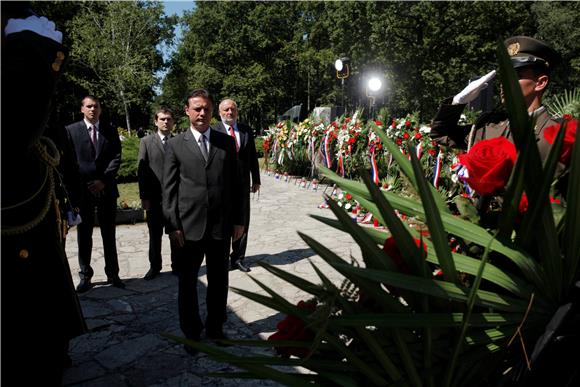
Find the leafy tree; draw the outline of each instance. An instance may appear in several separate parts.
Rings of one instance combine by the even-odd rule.
[[[334,60],[344,53],[351,59],[351,75],[345,82],[346,103],[350,112],[369,103],[362,82],[370,71],[384,75],[387,85],[386,92],[378,107],[385,106],[390,113],[399,116],[418,110],[423,121],[431,118],[443,98],[457,93],[473,78],[486,73],[497,66],[494,54],[495,43],[512,35],[536,36],[551,44],[563,54],[564,62],[555,84],[562,80],[568,90],[578,83],[578,35],[580,30],[574,22],[578,15],[578,4],[566,2],[472,2],[468,4],[457,2],[248,2],[226,1],[222,2],[202,2],[182,20],[185,30],[184,38],[172,60],[170,70],[163,83],[161,100],[166,103],[183,105],[183,98],[191,87],[205,86],[218,98],[231,97],[239,101],[241,118],[252,125],[262,128],[276,120],[276,116],[294,105],[302,104],[304,110],[311,110],[314,106],[342,105],[341,82],[335,77]]]
[[[131,119],[132,107],[152,99],[153,95],[153,88],[156,84],[155,72],[163,67],[162,55],[157,48],[160,43],[171,40],[173,18],[163,17],[163,5],[158,2],[133,1],[129,2],[103,1],[88,1],[76,4],[80,8],[69,24],[71,57],[75,65],[85,71],[69,73],[70,78],[88,92],[97,95],[107,102],[117,113],[125,116],[127,128],[131,132]]]

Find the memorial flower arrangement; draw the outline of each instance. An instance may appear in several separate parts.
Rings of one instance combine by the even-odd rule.
[[[246,371],[221,375],[227,377],[266,378],[288,385],[344,385],[467,386],[528,385],[532,382],[554,385],[571,385],[577,369],[577,359],[566,351],[577,350],[580,267],[580,141],[576,138],[570,152],[567,195],[559,199],[560,204],[550,202],[550,193],[558,161],[564,153],[564,138],[575,125],[567,120],[558,128],[550,154],[543,166],[537,148],[525,145],[535,143],[532,121],[526,111],[516,75],[502,43],[498,43],[497,53],[517,157],[503,191],[503,204],[496,228],[490,229],[481,226],[478,221],[456,216],[447,206],[445,199],[427,180],[415,152],[403,155],[398,144],[381,131],[376,133],[418,195],[418,200],[399,193],[379,189],[368,173],[361,171],[362,182],[346,179],[327,169],[323,173],[371,212],[390,233],[360,226],[330,197],[328,203],[336,219],[313,215],[316,220],[349,234],[360,246],[362,259],[343,258],[308,235],[298,233],[321,259],[344,276],[341,286],[331,282],[313,259],[312,266],[320,281],[312,282],[271,265],[259,263],[264,269],[314,298],[309,308],[292,304],[262,282],[250,276],[261,289],[260,293],[236,288],[232,290],[290,317],[285,319],[297,334],[287,334],[288,323],[279,325],[277,335],[281,340],[235,342],[247,346],[271,346],[285,357],[236,355],[202,343],[190,344],[219,360],[226,361]],[[488,171],[475,168],[469,172],[470,185]],[[523,215],[518,210],[524,191],[529,202]],[[397,211],[413,218],[414,224],[402,220]],[[495,185],[484,190],[495,192]],[[295,366],[309,371],[296,371]]]

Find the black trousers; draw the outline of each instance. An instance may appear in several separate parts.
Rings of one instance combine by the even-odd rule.
[[[105,196],[96,199],[90,192],[86,191],[83,195],[81,202],[80,211],[82,222],[77,226],[78,246],[78,255],[81,279],[86,278],[91,278],[94,272],[90,264],[93,244],[92,237],[95,219],[95,208],[96,208],[104,250],[105,268],[105,272],[108,278],[118,277],[119,269],[116,245],[116,225],[115,221],[117,204],[115,197]]]
[[[146,211],[147,215],[147,222],[149,233],[149,256],[150,268],[154,270],[160,271],[162,267],[162,240],[165,220],[163,215],[161,203],[152,203],[150,209]],[[171,250],[171,266],[173,271],[177,271],[176,262],[176,255],[173,243],[170,244]]]
[[[188,339],[198,339],[204,326],[199,313],[198,294],[198,278],[199,270],[205,256],[206,259],[207,281],[206,305],[207,311],[206,324],[207,330],[221,330],[224,322],[228,319],[226,312],[228,289],[228,259],[229,239],[217,240],[207,237],[199,241],[186,241],[184,247],[180,248],[177,255],[178,261],[178,305],[181,330]]]
[[[246,221],[244,225],[244,233],[241,238],[235,241],[232,241],[232,250],[230,256],[231,265],[233,266],[238,260],[243,261],[245,257],[246,253],[248,235],[248,231],[250,222],[250,197],[249,193],[245,199],[244,197],[244,217]]]

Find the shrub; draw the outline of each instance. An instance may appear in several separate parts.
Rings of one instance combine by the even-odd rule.
[[[260,158],[264,157],[264,152],[263,147],[264,139],[261,137],[257,137],[253,140],[255,140],[255,142],[257,157]]]
[[[122,154],[121,163],[118,174],[118,182],[129,182],[136,181],[137,179],[138,158],[139,148],[140,141],[138,137],[134,136],[125,136],[121,143],[122,145]]]

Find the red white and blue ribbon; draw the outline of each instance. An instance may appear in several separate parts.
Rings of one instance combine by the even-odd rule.
[[[330,152],[330,133],[327,133],[324,139],[324,149],[326,164],[327,168],[331,169],[332,165],[332,160]]]
[[[370,160],[372,175],[373,182],[378,185],[380,182],[378,168],[375,155],[375,146],[372,146],[370,150],[371,156],[370,155]]]
[[[313,136],[312,135],[309,142],[308,151],[308,156],[310,161],[313,161],[315,158],[315,137]]]
[[[435,161],[434,173],[433,182],[433,186],[438,189],[438,184],[441,172],[443,156],[443,151],[440,149]]]
[[[341,174],[342,177],[346,176],[345,175],[343,159],[343,157],[342,152],[339,157],[339,167]]]
[[[420,141],[416,146],[416,155],[418,160],[420,160],[422,155],[423,149],[422,143]]]

